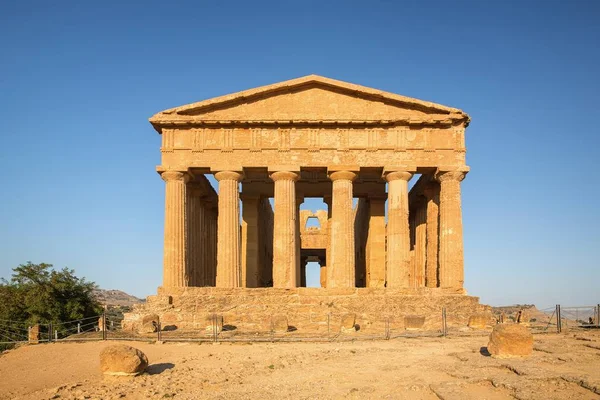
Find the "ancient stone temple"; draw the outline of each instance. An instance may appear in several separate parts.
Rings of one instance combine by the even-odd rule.
[[[314,75],[300,78],[162,111],[149,120],[162,138],[161,163],[156,169],[165,183],[165,208],[163,284],[145,307],[180,327],[201,327],[207,313],[220,312],[238,324],[248,320],[247,315],[281,313],[315,320],[332,311],[360,313],[368,319],[375,315],[436,314],[442,305],[468,305],[465,315],[478,306],[477,298],[466,296],[463,287],[463,236],[461,206],[461,183],[469,169],[465,161],[465,132],[470,117],[461,110]],[[306,288],[306,262],[317,261],[321,267],[321,288]],[[328,209],[314,212],[298,209],[306,198],[322,198]],[[206,178],[210,173],[218,182],[218,194]],[[319,228],[306,228],[309,218],[318,218]],[[420,176],[410,190],[410,180]],[[324,299],[334,306],[323,308]]]

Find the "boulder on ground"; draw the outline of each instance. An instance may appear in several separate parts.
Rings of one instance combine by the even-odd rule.
[[[492,324],[490,324],[491,315],[487,313],[477,313],[472,315],[470,315],[468,323],[468,327],[474,329],[484,329],[488,326]]]
[[[283,333],[283,332],[287,332],[289,328],[287,316],[285,315],[276,315],[272,316],[272,328],[274,332]]]
[[[105,375],[120,376],[134,376],[143,372],[148,365],[148,360],[145,354],[141,351],[133,347],[121,344],[117,344],[106,347],[100,354],[100,362],[101,370]]]
[[[526,356],[531,354],[533,350],[533,336],[527,327],[517,324],[497,324],[494,328],[490,336],[490,340],[487,349],[491,355],[500,358],[518,356]]]
[[[159,316],[155,314],[144,315],[141,321],[141,325],[139,329],[139,333],[153,333],[158,331],[159,323]]]
[[[210,315],[206,317],[206,326],[205,330],[208,332],[212,333],[216,330],[217,334],[223,330],[223,316],[221,315]]]
[[[425,317],[424,316],[412,315],[408,315],[404,317],[405,329],[408,330],[416,330],[421,329],[424,325],[425,321]]]
[[[353,313],[348,313],[343,315],[342,315],[340,327],[341,332],[342,331],[355,331],[356,329],[356,325],[355,321],[357,316]]]

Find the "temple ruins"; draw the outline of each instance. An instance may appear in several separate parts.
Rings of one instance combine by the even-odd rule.
[[[453,108],[318,76],[312,75],[162,111],[149,119],[162,138],[161,163],[156,169],[165,183],[165,213],[163,283],[155,297],[128,317],[132,323],[144,313],[152,311],[179,327],[202,328],[207,313],[223,313],[227,319],[242,325],[250,314],[267,316],[276,312],[317,321],[325,314],[333,311],[357,313],[367,319],[383,314],[397,316],[421,313],[427,320],[443,306],[460,308],[465,320],[479,307],[478,298],[467,296],[463,288],[464,276],[461,183],[470,168],[466,165],[465,130],[471,120],[465,112]],[[320,263],[320,288],[306,288],[306,263],[311,261]],[[312,211],[298,209],[306,198],[321,198],[328,209]],[[218,193],[208,182],[209,173],[218,181]],[[319,227],[307,227],[308,219],[317,219]],[[409,180],[417,180],[409,191]]]

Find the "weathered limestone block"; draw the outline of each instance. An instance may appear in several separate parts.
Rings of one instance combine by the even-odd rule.
[[[28,338],[29,345],[30,344],[38,344],[41,337],[40,327],[39,323],[29,327]]]
[[[288,331],[289,330],[288,319],[286,315],[274,315],[272,318],[272,330],[277,333],[283,333]]]
[[[100,316],[100,318],[98,320],[98,330],[100,331],[104,331],[106,327],[106,322],[104,318],[104,316]]]
[[[468,326],[469,328],[478,329],[484,329],[489,326],[491,325],[491,321],[492,317],[490,314],[486,313],[478,313],[471,315],[469,318]]]
[[[133,347],[121,344],[107,346],[100,354],[100,364],[102,373],[106,375],[121,376],[134,376],[143,372],[148,367],[148,360],[145,354],[141,351]]]
[[[166,306],[164,307],[171,305],[173,301],[172,296],[166,295],[152,295],[147,297],[147,304],[149,304],[157,306]]]
[[[167,314],[163,314],[160,320],[163,327],[167,325],[171,325],[176,323],[180,320],[177,313],[165,313]]]
[[[423,328],[423,327],[425,323],[425,316],[415,315],[408,315],[404,317],[405,330],[417,330]]]
[[[206,317],[206,326],[205,330],[211,333],[215,331],[215,328],[217,333],[221,332],[223,329],[223,316],[219,315],[216,316],[210,315]]]
[[[343,315],[342,316],[340,325],[340,329],[342,332],[347,331],[355,331],[356,329],[356,323],[355,325],[356,315],[353,313],[347,313]]]
[[[159,316],[155,314],[148,314],[150,315],[145,315],[142,319],[140,328],[139,329],[139,333],[152,333],[157,332],[159,324]]]
[[[517,324],[497,324],[494,328],[490,336],[490,340],[486,350],[493,356],[501,358],[516,356],[526,356],[531,354],[533,350],[533,336],[527,327]]]

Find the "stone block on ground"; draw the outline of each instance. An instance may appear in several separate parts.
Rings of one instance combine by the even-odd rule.
[[[100,316],[98,320],[98,330],[100,331],[104,331],[106,326],[106,322],[105,321],[104,316]]]
[[[288,320],[286,315],[275,315],[273,316],[272,317],[272,328],[274,332],[280,333],[287,332],[289,329]]]
[[[206,326],[205,330],[208,332],[213,333],[216,328],[217,333],[221,332],[223,329],[223,316],[219,315],[215,316],[214,315],[210,315],[206,317]]]
[[[36,324],[30,327],[29,326],[28,338],[28,342],[31,344],[38,344],[41,337],[40,326],[39,324]]]
[[[147,314],[149,315],[144,315],[141,321],[141,325],[139,329],[139,333],[153,333],[158,331],[159,323],[159,316],[155,314]]]
[[[148,360],[145,354],[141,351],[133,347],[121,344],[107,346],[100,354],[100,365],[102,373],[106,375],[119,376],[134,376],[143,372],[148,365]]]
[[[494,328],[490,336],[490,340],[487,349],[492,356],[501,358],[519,356],[527,356],[531,354],[533,350],[533,336],[527,327],[519,324],[497,324]]]
[[[353,313],[347,313],[343,315],[342,316],[340,325],[340,329],[342,332],[347,331],[355,331],[356,329],[356,323],[355,325],[356,315]]]
[[[404,317],[405,330],[416,330],[421,329],[424,325],[425,321],[425,317],[424,316],[414,315],[408,315]]]
[[[484,329],[491,325],[490,320],[492,317],[490,314],[486,313],[477,313],[470,316],[469,319],[468,323],[468,327],[474,329]]]

